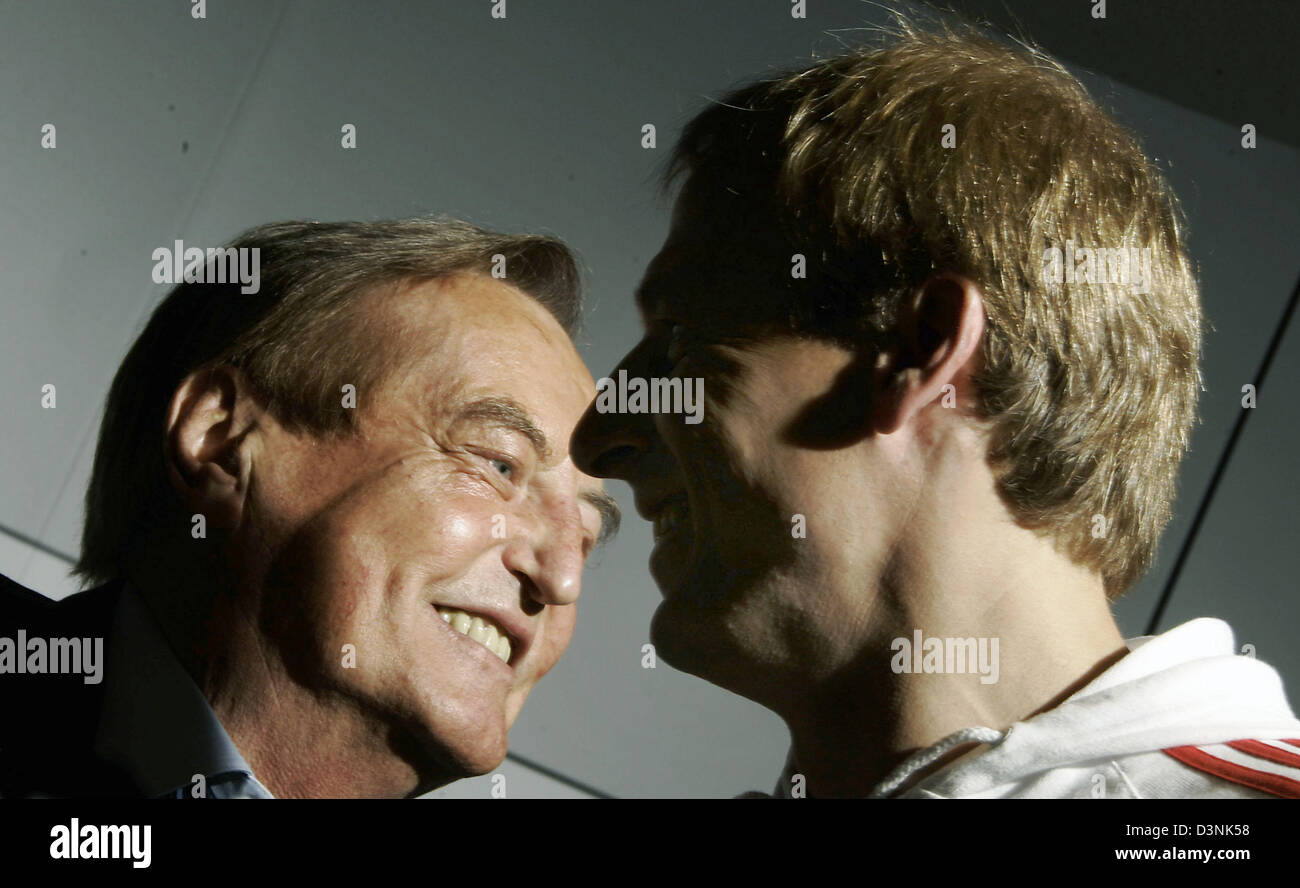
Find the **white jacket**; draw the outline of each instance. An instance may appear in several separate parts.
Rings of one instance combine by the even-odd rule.
[[[1005,733],[984,727],[967,728],[906,759],[875,788],[871,797],[932,798],[1300,798],[1300,723],[1289,708],[1278,673],[1265,663],[1236,653],[1231,627],[1221,620],[1201,617],[1159,635],[1128,640],[1129,654],[1054,709],[1012,725]],[[955,747],[972,741],[991,744],[987,751],[955,761],[902,792],[895,791],[913,775]],[[789,797],[796,784],[792,759],[777,786],[778,797]]]

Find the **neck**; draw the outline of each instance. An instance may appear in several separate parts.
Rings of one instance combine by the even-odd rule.
[[[160,626],[171,649],[203,693],[231,739],[256,776],[277,798],[336,797],[397,797],[411,794],[421,782],[414,769],[393,752],[402,741],[342,696],[295,682],[278,650],[261,631],[256,598],[229,593],[238,586],[215,565],[202,566],[157,554],[131,571],[131,579]]]
[[[968,664],[966,674],[892,671],[904,654],[911,669],[921,657],[911,650],[895,651],[886,640],[875,651],[859,659],[851,673],[811,690],[804,705],[783,714],[792,734],[796,770],[805,776],[810,795],[829,797],[866,797],[903,759],[963,729],[978,726],[1005,732],[1011,725],[1057,706],[1128,652],[1108,613],[1104,620],[1070,619],[1057,614],[986,629],[974,628],[970,636],[923,632],[923,639],[974,638],[998,639],[998,682],[984,685],[974,664]],[[979,743],[964,744],[912,776],[905,788],[979,747]],[[914,644],[914,628],[900,629],[895,637]]]
[[[796,769],[805,776],[810,795],[865,797],[905,758],[967,727],[982,726],[1005,732],[1012,724],[1058,705],[1128,652],[1107,603],[1101,578],[1058,553],[1047,540],[1005,521],[971,522],[971,512],[949,502],[951,519],[930,522],[931,533],[916,533],[899,545],[879,587],[867,595],[843,596],[862,603],[850,625],[868,627],[840,668],[821,672],[824,677],[784,700],[783,715],[792,733]],[[905,788],[979,746],[968,743],[915,775]]]

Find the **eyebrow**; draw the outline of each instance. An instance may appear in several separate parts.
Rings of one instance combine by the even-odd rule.
[[[544,463],[550,462],[554,453],[545,434],[536,424],[527,410],[516,401],[505,397],[489,397],[474,401],[464,407],[459,414],[460,419],[492,422],[518,432],[528,439]],[[600,530],[596,542],[597,546],[604,544],[616,535],[621,525],[621,510],[616,500],[604,491],[590,490],[581,494],[581,498],[596,509],[601,519]]]
[[[536,424],[526,409],[512,399],[501,397],[491,397],[475,401],[465,406],[459,413],[459,418],[465,420],[478,420],[492,422],[518,432],[528,439],[544,463],[549,463],[554,455],[546,436]]]

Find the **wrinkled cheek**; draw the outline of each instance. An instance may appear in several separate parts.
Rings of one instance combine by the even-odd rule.
[[[447,515],[441,523],[440,530],[441,543],[449,550],[464,550],[470,548],[473,544],[483,533],[482,521],[468,516],[464,512],[456,511]]]
[[[348,557],[350,553],[340,552],[333,541],[303,534],[282,552],[270,571],[259,621],[277,645],[289,669],[300,682],[309,685],[319,683],[323,671],[334,661],[333,651],[338,649],[339,638],[356,619],[364,597],[363,593],[369,572],[363,561]]]
[[[430,494],[421,494],[391,497],[381,515],[354,522],[353,533],[339,539],[339,544],[352,550],[361,563],[344,566],[361,588],[386,588],[391,585],[398,587],[386,591],[390,607],[402,607],[412,587],[447,581],[459,575],[490,540],[490,518],[482,515],[483,505],[452,496],[437,497]]]

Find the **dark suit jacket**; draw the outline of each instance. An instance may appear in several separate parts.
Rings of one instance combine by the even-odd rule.
[[[140,791],[120,769],[99,759],[93,752],[103,701],[104,683],[86,684],[82,675],[22,674],[0,673],[0,797],[50,796],[63,797],[140,797]],[[25,630],[27,638],[104,638],[104,659],[107,660],[113,617],[123,588],[120,581],[67,597],[57,603],[0,575],[0,636],[16,641],[19,628]]]

